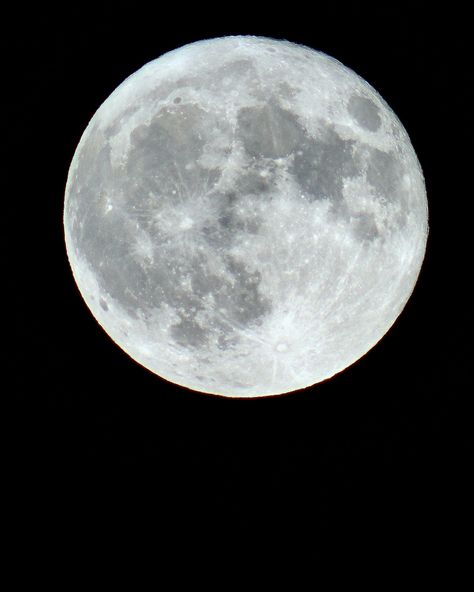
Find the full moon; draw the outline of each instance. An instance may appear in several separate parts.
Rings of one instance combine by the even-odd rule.
[[[384,336],[401,312],[415,286],[425,252],[428,229],[428,210],[423,174],[409,138],[398,118],[377,92],[355,72],[321,52],[286,41],[250,36],[231,36],[192,43],[168,53],[147,64],[124,81],[97,110],[81,138],[70,167],[65,194],[64,225],[67,253],[77,285],[92,314],[112,339],[137,362],[164,379],[196,391],[232,397],[254,397],[292,392],[326,380],[358,360]]]

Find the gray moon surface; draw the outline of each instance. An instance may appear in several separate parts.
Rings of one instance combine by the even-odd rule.
[[[197,391],[233,397],[250,397],[288,393],[328,379],[358,360],[378,342],[394,323],[412,293],[423,261],[428,231],[428,207],[422,170],[405,129],[389,106],[367,82],[336,60],[320,52],[290,42],[252,36],[236,36],[199,41],[174,50],[149,63],[127,78],[97,110],[80,140],[69,171],[65,197],[64,226],[67,253],[77,285],[89,309],[108,335],[133,359],[164,379]]]

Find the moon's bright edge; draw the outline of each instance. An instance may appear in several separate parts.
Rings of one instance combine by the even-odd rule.
[[[213,39],[184,46],[149,63],[125,80],[97,110],[80,140],[69,171],[65,197],[64,224],[67,253],[79,290],[94,316],[111,338],[136,361],[166,380],[201,392],[238,397],[272,395],[294,391],[328,379],[360,358],[378,342],[398,317],[414,288],[424,256],[428,230],[428,210],[423,174],[405,129],[379,94],[354,72],[323,53],[285,41],[245,36]]]

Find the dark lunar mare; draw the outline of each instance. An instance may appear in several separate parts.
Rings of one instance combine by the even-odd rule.
[[[257,162],[291,156],[289,170],[298,183],[304,198],[310,202],[326,200],[330,203],[332,213],[348,222],[351,217],[353,234],[360,240],[369,241],[379,237],[374,215],[367,212],[351,212],[344,200],[343,189],[344,179],[360,176],[366,165],[366,178],[380,199],[398,203],[400,212],[394,223],[400,227],[405,225],[408,195],[402,181],[405,168],[400,157],[392,151],[384,152],[365,143],[342,139],[332,124],[320,120],[316,137],[310,136],[295,114],[283,108],[275,97],[263,106],[242,108],[239,112],[237,134],[250,158]],[[354,94],[349,103],[349,109],[359,125],[371,131],[376,131],[380,126],[379,108],[369,99]],[[260,195],[266,195],[269,184],[261,183]]]
[[[110,149],[100,133],[93,129],[79,156],[76,179],[70,187],[70,203],[78,204],[71,231],[78,250],[86,259],[98,279],[101,289],[120,304],[132,318],[136,318],[139,310],[145,318],[164,303],[176,310],[179,320],[170,330],[174,340],[184,346],[199,346],[208,341],[210,335],[217,327],[219,347],[225,347],[232,343],[232,327],[245,327],[260,320],[271,308],[270,302],[259,293],[260,275],[221,250],[225,242],[217,240],[214,251],[219,253],[226,272],[220,276],[209,272],[206,256],[196,252],[197,241],[206,239],[205,233],[188,241],[165,235],[159,225],[154,224],[153,213],[159,211],[166,201],[178,204],[212,190],[220,176],[220,170],[203,167],[196,162],[203,153],[205,132],[209,124],[206,114],[194,105],[181,105],[158,115],[149,126],[138,126],[131,135],[131,147],[125,167],[117,170],[111,164]],[[153,246],[152,262],[140,260],[132,251],[137,234],[137,227],[149,235]],[[204,324],[196,321],[196,313],[206,310],[205,297],[210,295],[214,298],[215,306],[222,311],[219,317]],[[227,220],[224,214],[218,223],[235,234],[239,224],[233,225],[230,214]],[[189,279],[192,290],[183,290],[182,282]],[[107,197],[114,206],[106,213]],[[107,302],[103,301],[102,308],[108,310]]]
[[[404,169],[398,156],[340,137],[333,125],[320,120],[318,137],[310,137],[295,114],[283,108],[275,97],[269,97],[264,105],[240,108],[235,130],[198,106],[177,101],[159,112],[149,125],[139,125],[131,134],[131,147],[124,167],[112,167],[110,149],[106,139],[111,133],[110,128],[104,135],[94,126],[79,154],[76,175],[70,186],[72,237],[78,252],[84,256],[96,275],[101,287],[135,319],[139,310],[145,317],[165,303],[175,310],[179,318],[170,331],[176,342],[187,347],[203,346],[217,330],[219,347],[228,347],[237,339],[233,328],[245,328],[259,323],[271,310],[271,301],[260,293],[261,275],[226,253],[232,244],[247,233],[257,234],[260,226],[258,216],[243,217],[237,212],[243,196],[270,201],[276,188],[275,160],[289,157],[288,173],[294,176],[306,201],[329,200],[334,215],[347,219],[350,214],[343,197],[343,179],[359,176],[367,162],[367,179],[381,199],[406,202],[406,193],[401,184]],[[234,191],[223,192],[215,190],[223,170],[203,167],[198,161],[204,150],[209,128],[222,127],[223,135],[241,142],[250,162],[237,177]],[[217,202],[215,218],[210,218],[188,241],[165,233],[153,215],[167,205],[178,204],[206,194],[211,195]],[[380,120],[376,106],[362,97],[352,97],[348,109],[359,124],[369,130],[376,130]],[[371,213],[358,213],[353,231],[359,240],[371,240],[379,235]],[[221,259],[226,273],[218,275],[210,272],[206,256],[195,251],[200,240]],[[133,250],[138,228],[150,237],[153,251],[150,259],[137,257]],[[204,323],[196,319],[199,312],[207,314],[206,299],[211,296],[219,313],[209,314]],[[189,280],[192,290],[182,290],[182,280]],[[224,163],[230,147],[223,147],[221,156]],[[107,199],[114,206],[106,212]],[[105,301],[101,305],[105,312],[109,308]],[[241,64],[243,76],[246,64]]]

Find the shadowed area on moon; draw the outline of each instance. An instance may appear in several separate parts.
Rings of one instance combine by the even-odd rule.
[[[320,122],[320,135],[316,138],[309,136],[293,113],[281,107],[276,97],[270,97],[262,106],[240,108],[235,130],[194,104],[177,104],[160,110],[149,125],[136,126],[131,135],[131,146],[125,166],[119,169],[112,167],[109,147],[99,130],[93,130],[79,157],[76,181],[71,188],[71,201],[77,209],[73,217],[72,235],[78,248],[96,274],[101,287],[133,317],[166,304],[175,309],[180,320],[171,327],[171,336],[182,346],[192,347],[204,345],[211,334],[219,333],[219,348],[235,343],[234,327],[245,328],[260,321],[272,309],[271,300],[259,292],[259,272],[249,270],[245,263],[228,254],[230,247],[249,233],[258,233],[260,221],[257,215],[238,213],[243,199],[249,196],[270,203],[276,189],[271,180],[278,159],[290,157],[288,171],[299,185],[303,198],[309,201],[328,200],[338,216],[347,217],[347,210],[344,206],[343,180],[361,174],[364,157],[367,164],[367,179],[379,196],[389,200],[403,200],[404,196],[400,181],[402,166],[393,155],[350,140],[343,140],[331,124]],[[206,168],[198,163],[206,144],[206,130],[219,125],[229,137],[228,147],[236,140],[242,143],[249,160],[235,181],[235,191],[219,192],[215,187],[222,174],[221,168]],[[191,226],[180,231],[178,219],[170,234],[164,227],[166,213],[199,198],[208,194],[212,203],[208,216],[198,228],[192,219]],[[374,130],[379,113],[365,100],[357,96],[350,109],[360,124]],[[378,234],[373,215],[360,212],[353,229],[360,240],[373,240]],[[220,260],[219,273],[210,271],[209,253]],[[209,314],[198,321],[195,317],[206,308]],[[196,250],[200,242],[206,242],[206,249]],[[206,305],[206,296],[212,296],[212,306]],[[229,155],[222,149],[222,164]],[[190,289],[183,290],[183,281]],[[102,309],[108,310],[103,300]]]

